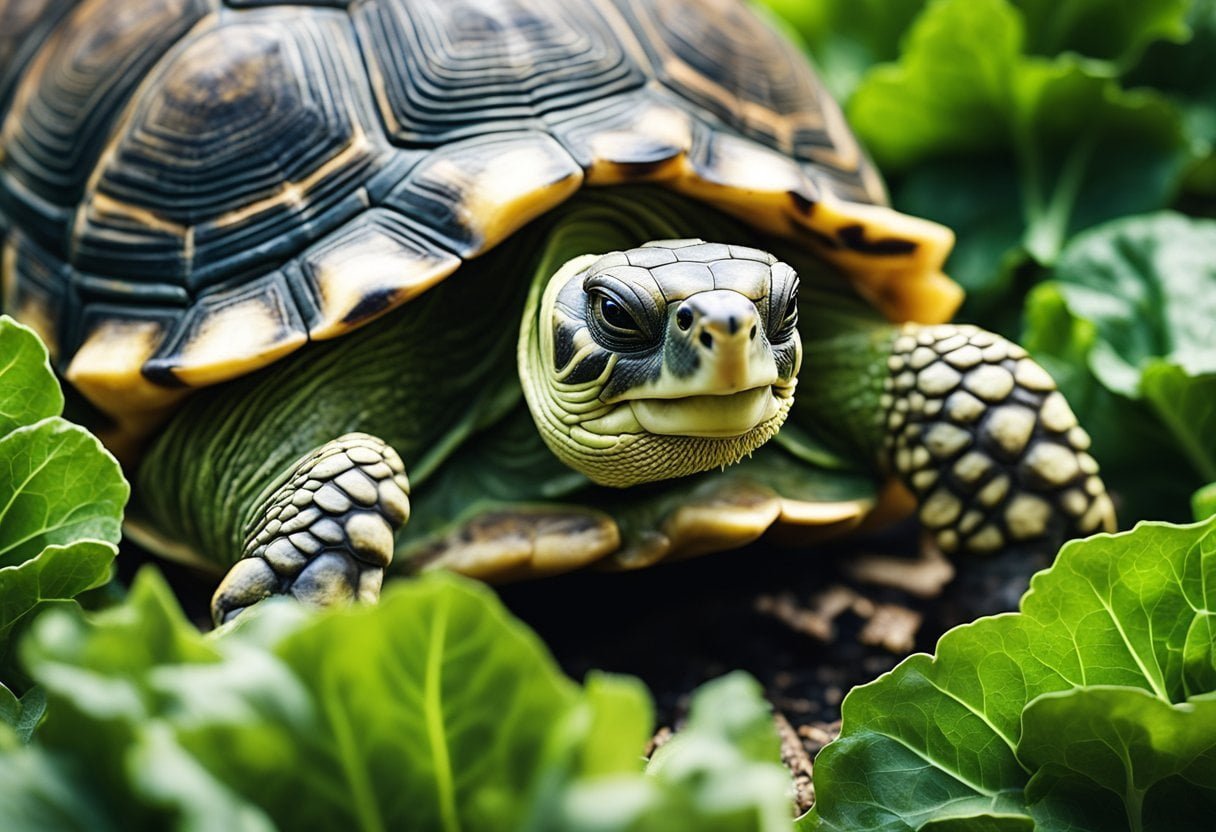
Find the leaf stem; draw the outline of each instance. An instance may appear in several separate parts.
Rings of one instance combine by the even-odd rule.
[[[1204,481],[1216,481],[1216,460],[1209,456],[1209,451],[1202,439],[1192,430],[1192,426],[1184,422],[1173,408],[1162,406],[1152,397],[1148,397],[1151,407],[1170,430],[1173,437]]]
[[[384,826],[378,811],[373,789],[368,780],[366,770],[357,762],[359,755],[348,713],[345,706],[348,700],[335,674],[330,673],[325,676],[325,693],[323,705],[334,731],[334,735],[339,747],[338,759],[350,788],[360,828],[369,832],[383,832]]]
[[[453,775],[444,727],[442,695],[442,675],[443,653],[449,614],[449,603],[446,596],[442,596],[436,612],[428,646],[424,688],[424,704],[428,735],[435,764],[435,776],[440,815],[444,832],[461,832],[455,801]]]
[[[1045,205],[1037,182],[1033,190],[1034,200],[1027,209],[1029,219],[1025,247],[1042,263],[1049,266],[1058,255],[1063,245],[1074,208],[1097,142],[1097,130],[1091,127],[1071,147],[1060,169],[1050,200]],[[1034,166],[1027,175],[1033,179],[1042,174],[1037,152],[1028,155]]]

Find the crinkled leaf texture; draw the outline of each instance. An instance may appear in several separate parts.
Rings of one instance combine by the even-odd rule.
[[[1048,282],[1037,287],[1028,299],[1024,344],[1053,372],[1094,439],[1094,453],[1120,491],[1127,490],[1125,516],[1182,518],[1190,491],[1216,478],[1216,299],[1216,221],[1192,219],[1169,211],[1111,221],[1076,237],[1063,252]]]
[[[122,514],[130,490],[116,461],[89,432],[60,418],[63,402],[60,387],[50,368],[46,349],[33,332],[6,317],[0,317],[0,666],[4,666],[14,628],[24,623],[32,612],[50,601],[69,599],[106,581],[117,550]],[[6,679],[15,674],[6,666]]]
[[[753,722],[767,708],[755,689],[733,680],[722,713],[706,712],[689,731],[689,742],[718,742],[714,757],[684,762],[686,770],[643,774],[642,751],[652,728],[650,698],[638,681],[595,674],[582,689],[564,676],[537,637],[509,615],[485,586],[444,574],[394,583],[377,606],[310,613],[291,603],[268,601],[215,634],[203,637],[186,621],[167,587],[153,570],[139,575],[124,605],[93,615],[61,610],[40,617],[23,643],[23,658],[48,697],[47,716],[32,745],[0,757],[0,767],[41,774],[16,780],[18,791],[0,779],[0,828],[18,828],[32,818],[76,811],[54,803],[69,792],[90,803],[100,822],[117,828],[250,829],[420,829],[453,830],[704,829],[701,819],[727,816],[739,830],[789,829],[788,779],[778,762],[771,723],[766,741]],[[696,806],[710,774],[732,790],[714,807]],[[753,758],[771,752],[763,766]]]
[[[1054,567],[1036,576],[1019,612],[983,619],[948,632],[939,643],[936,656],[914,655],[878,681],[851,691],[844,704],[842,736],[819,754],[815,771],[818,802],[803,826],[808,829],[913,830],[940,828],[1166,830],[1211,828],[1193,823],[1216,808],[1216,538],[1216,520],[1188,526],[1148,523],[1120,535],[1100,535],[1064,546]]]
[[[940,221],[955,228],[959,239],[948,270],[971,292],[969,314],[998,316],[1007,302],[1014,267],[1030,258],[1046,266],[1053,262],[1070,234],[1113,217],[1165,207],[1177,189],[1193,151],[1178,107],[1151,89],[1124,90],[1117,74],[1155,38],[1184,39],[1186,4],[1177,0],[1119,4],[1118,10],[1099,9],[1093,1],[1011,3],[1006,0],[939,0],[927,4],[905,34],[899,61],[874,66],[866,74],[847,107],[852,126],[892,181],[896,207]],[[1105,18],[1102,27],[1089,25],[1096,16]]]

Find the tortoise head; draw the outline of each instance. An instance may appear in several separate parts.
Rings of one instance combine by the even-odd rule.
[[[802,347],[797,328],[797,277],[793,270],[767,253],[750,248],[690,240],[653,242],[629,251],[578,257],[559,269],[543,288],[536,286],[523,322],[519,346],[519,369],[527,401],[542,438],[559,458],[597,483],[619,487],[682,476],[733,464],[775,435],[791,407]]]

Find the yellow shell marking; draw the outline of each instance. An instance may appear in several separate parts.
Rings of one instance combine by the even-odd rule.
[[[308,339],[301,333],[289,333],[282,338],[281,316],[262,297],[252,297],[213,312],[206,317],[201,327],[184,346],[179,364],[174,370],[174,375],[188,385],[197,387],[216,383],[242,375],[269,364],[303,345]]]

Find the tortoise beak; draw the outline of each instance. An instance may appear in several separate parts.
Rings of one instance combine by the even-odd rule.
[[[677,326],[684,331],[704,364],[712,370],[713,386],[719,394],[727,394],[774,383],[772,362],[759,334],[760,315],[754,302],[738,292],[727,290],[713,290],[692,295],[681,304],[676,313]]]

